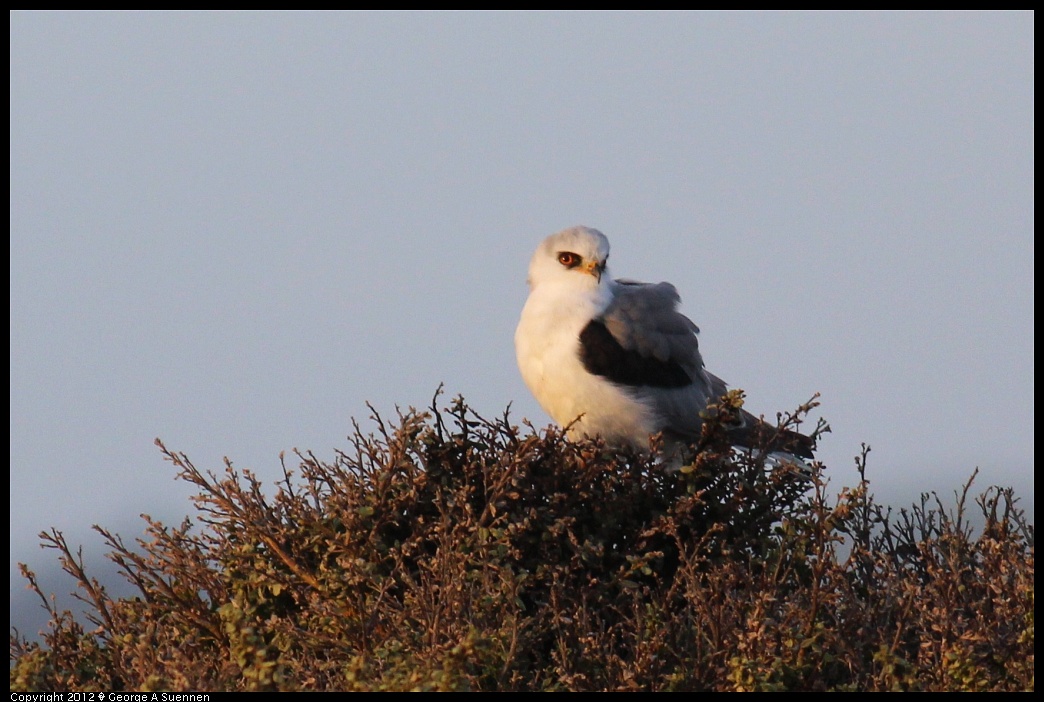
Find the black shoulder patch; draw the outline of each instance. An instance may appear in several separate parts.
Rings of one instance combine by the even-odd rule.
[[[593,374],[604,377],[615,383],[631,386],[649,386],[667,388],[678,388],[690,385],[692,380],[686,371],[677,363],[643,356],[635,351],[624,349],[612,335],[602,321],[594,319],[584,327],[579,336],[581,360],[586,369]]]

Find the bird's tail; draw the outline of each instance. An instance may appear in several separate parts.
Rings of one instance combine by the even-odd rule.
[[[709,404],[704,413],[704,432],[700,442],[714,441],[712,437],[707,435],[708,428],[713,434],[715,428],[725,434],[724,439],[736,449],[744,452],[761,455],[774,464],[794,464],[804,472],[811,471],[816,443],[814,436],[805,435],[791,428],[792,418],[779,425],[773,425],[743,409],[743,392],[738,390],[730,390],[720,397],[718,402]],[[810,402],[801,411],[810,409],[815,405]]]
[[[728,433],[734,445],[754,450],[760,450],[770,453],[781,453],[808,460],[814,460],[815,439],[783,426],[774,426],[755,416],[745,410],[741,410],[742,420],[741,426],[729,429]]]

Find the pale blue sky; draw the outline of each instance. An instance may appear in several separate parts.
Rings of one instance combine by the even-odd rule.
[[[131,539],[141,533],[140,512],[174,523],[190,511],[188,494],[152,443],[156,436],[210,470],[225,456],[272,484],[280,474],[278,454],[299,447],[330,459],[370,403],[389,416],[396,405],[425,407],[440,383],[483,413],[549,422],[518,377],[512,344],[530,253],[545,235],[577,223],[599,228],[612,240],[614,275],[676,284],[686,313],[699,325],[707,368],[748,392],[748,409],[772,416],[822,392],[822,413],[834,428],[819,450],[836,489],[855,483],[854,461],[862,441],[872,445],[869,475],[878,498],[902,507],[928,489],[949,498],[978,465],[979,485],[1014,485],[1032,510],[1033,470],[1034,37],[1032,13],[16,13],[11,14],[11,611],[13,621],[34,634],[41,618],[14,565],[27,561],[68,607],[70,581],[53,576],[54,554],[38,550],[35,534],[58,526],[96,563],[105,549],[89,525],[99,522]]]

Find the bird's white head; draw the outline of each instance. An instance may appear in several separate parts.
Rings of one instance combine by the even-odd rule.
[[[531,288],[543,285],[567,285],[571,287],[596,288],[604,281],[610,280],[606,265],[609,254],[609,241],[599,230],[582,226],[574,226],[547,237],[539,246],[534,254],[529,266],[528,281]]]

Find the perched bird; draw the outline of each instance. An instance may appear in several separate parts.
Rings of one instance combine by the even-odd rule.
[[[665,282],[654,284],[612,279],[608,271],[609,241],[600,231],[579,225],[551,235],[539,245],[531,260],[528,273],[529,293],[515,335],[516,356],[523,379],[543,408],[572,438],[600,436],[610,443],[648,449],[651,435],[661,433],[675,447],[696,441],[701,433],[701,411],[727,391],[725,382],[705,370],[697,339],[698,327],[676,309],[680,299],[674,286]],[[801,459],[812,459],[813,439],[793,431],[776,429],[742,409],[737,422],[729,431],[731,442],[738,447],[752,448],[757,445]],[[775,445],[763,445],[770,436]]]

